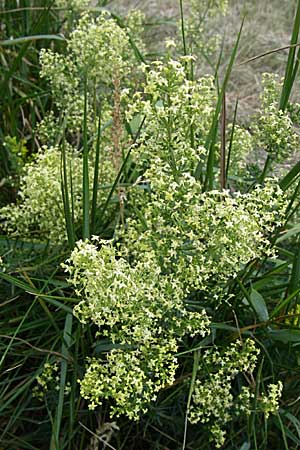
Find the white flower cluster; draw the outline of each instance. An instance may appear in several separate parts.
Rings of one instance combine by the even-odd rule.
[[[261,108],[251,128],[254,136],[254,139],[258,147],[268,152],[270,156],[278,162],[284,159],[294,151],[299,141],[299,138],[293,126],[293,123],[288,113],[279,109],[279,105],[280,89],[282,84],[278,78],[272,74],[264,74],[262,81],[263,88],[263,92],[261,96]]]
[[[68,51],[75,65],[78,74],[85,74],[88,70],[88,76],[92,79],[104,81],[110,83],[113,79],[116,69],[121,73],[127,64],[125,56],[129,48],[129,42],[126,30],[120,28],[116,22],[107,11],[105,11],[94,20],[89,14],[85,14],[81,17],[77,26],[70,36],[68,43]]]
[[[57,148],[48,148],[44,147],[37,155],[35,161],[25,166],[25,174],[21,177],[20,190],[18,196],[18,203],[8,205],[0,209],[0,216],[3,221],[1,225],[5,231],[14,236],[14,235],[41,240],[49,239],[53,243],[60,243],[66,241],[66,232],[61,185],[61,175],[60,171],[61,163],[61,151]],[[77,222],[82,212],[82,159],[77,155],[68,150],[66,154],[67,163],[68,167],[72,167],[72,176],[74,207],[74,218]]]
[[[214,285],[220,292],[228,280],[236,275],[241,268],[251,260],[261,256],[268,251],[270,244],[267,236],[282,222],[285,205],[285,199],[277,183],[267,182],[264,187],[257,186],[251,193],[247,194],[212,191],[204,193],[202,185],[194,177],[195,168],[201,159],[205,161],[205,152],[203,146],[215,104],[215,95],[210,78],[200,80],[196,83],[187,80],[183,62],[179,62],[168,59],[166,64],[159,62],[148,72],[144,89],[147,100],[140,94],[136,95],[129,109],[129,117],[139,114],[146,117],[144,129],[134,154],[138,165],[144,173],[139,182],[130,190],[129,203],[133,213],[123,233],[128,252],[137,260],[147,252],[153,252],[157,263],[163,272],[175,274],[186,289],[197,289],[212,294]],[[251,146],[251,139],[245,131],[237,127],[236,141],[243,139]],[[191,122],[195,125],[196,132],[194,136],[199,146],[192,146],[190,140]]]
[[[268,393],[261,396],[259,403],[259,405],[264,413],[266,418],[268,418],[270,414],[274,414],[278,411],[279,405],[279,400],[282,394],[283,387],[283,383],[280,381],[276,384],[270,384],[268,387]]]
[[[59,371],[59,366],[57,362],[52,363],[46,362],[43,367],[42,371],[36,378],[37,383],[32,390],[32,396],[38,400],[43,401],[48,392],[50,394],[51,392],[60,390],[60,385],[59,380],[60,382]],[[64,391],[65,395],[69,395],[71,391],[71,385],[68,381],[65,386]]]
[[[40,375],[38,375],[36,379],[37,385],[33,388],[32,392],[32,396],[40,400],[43,400],[47,391],[53,388],[59,387],[59,377],[58,372],[59,368],[57,363],[52,363],[46,362],[44,365],[43,370]]]
[[[172,170],[178,172],[187,171],[192,172],[196,167],[200,157],[203,156],[203,148],[215,108],[216,100],[216,91],[211,77],[202,78],[196,81],[189,81],[186,76],[185,63],[186,57],[178,61],[168,58],[166,62],[156,61],[149,67],[144,66],[144,70],[147,71],[143,92],[137,92],[132,99],[127,98],[128,110],[126,114],[127,120],[130,120],[138,114],[146,117],[145,126],[142,131],[138,144],[138,149],[135,155],[140,168],[144,169],[151,162],[153,166],[158,164],[163,165],[165,161],[172,161]],[[191,127],[193,127],[195,136],[191,136]]]
[[[221,192],[214,191],[203,193],[199,184],[191,175],[182,175],[175,182],[170,173],[161,173],[156,165],[156,170],[150,168],[146,173],[151,185],[151,194],[143,191],[132,197],[134,211],[138,211],[137,217],[128,220],[128,227],[125,232],[126,243],[129,253],[137,260],[147,252],[153,252],[157,262],[163,272],[175,274],[187,290],[200,290],[210,295],[215,292],[220,294],[228,280],[233,277],[251,260],[268,253],[270,245],[268,238],[269,233],[282,222],[285,203],[282,193],[276,184],[269,183],[264,188],[258,186],[252,193],[232,196],[226,191]]]
[[[43,146],[33,161],[24,166],[24,173],[20,179],[20,188],[18,193],[17,202],[0,208],[1,228],[12,236],[21,236],[25,238],[42,241],[49,241],[53,244],[64,244],[67,240],[64,205],[62,193],[62,159],[61,148]],[[69,192],[69,201],[72,206],[74,226],[82,225],[82,185],[83,181],[82,174],[82,154],[74,151],[70,145],[66,144],[66,163]],[[115,172],[109,155],[102,163],[100,173],[100,182],[102,186],[112,182],[115,176]],[[98,205],[103,204],[107,196],[107,190],[100,189],[98,195]],[[93,185],[93,171],[89,172],[89,185],[91,190]],[[90,164],[94,166],[94,155],[91,151]]]
[[[220,34],[210,27],[208,23],[210,18],[226,14],[228,9],[229,0],[190,0],[189,3],[188,13],[185,20],[186,36],[188,42],[199,59],[203,58],[203,55],[210,58],[215,56],[218,52],[218,48],[220,44]]]
[[[89,408],[93,409],[97,406],[102,404],[103,399],[113,399],[115,404],[111,406],[110,412],[111,416],[127,415],[130,419],[138,420],[141,414],[147,412],[150,403],[155,401],[157,397],[157,393],[167,385],[173,384],[175,377],[175,373],[178,366],[176,358],[173,355],[176,350],[177,346],[173,344],[168,344],[164,346],[159,345],[129,350],[113,350],[107,355],[105,360],[95,359],[90,360],[86,373],[81,383],[81,395],[85,398],[89,400]]]
[[[115,348],[100,358],[91,358],[81,385],[81,395],[89,401],[93,409],[106,398],[114,399],[111,414],[126,414],[134,420],[147,410],[149,404],[166,385],[173,383],[178,362],[175,356],[183,336],[205,336],[208,332],[209,319],[200,306],[196,312],[189,311],[185,300],[192,293],[201,291],[213,302],[216,298],[220,301],[225,294],[226,283],[248,262],[270,252],[269,234],[281,223],[286,200],[277,184],[269,180],[264,187],[258,186],[249,194],[212,191],[203,193],[203,187],[194,175],[198,162],[205,157],[203,146],[214,106],[215,96],[210,79],[200,80],[198,84],[187,80],[183,61],[179,62],[168,59],[167,63],[156,62],[147,73],[143,94],[137,93],[128,109],[128,120],[145,116],[145,125],[132,156],[141,175],[128,193],[128,207],[131,214],[124,227],[118,230],[121,242],[116,248],[108,241],[99,241],[99,248],[93,243],[79,241],[65,267],[70,282],[82,300],[73,311],[83,323],[93,323],[99,327],[101,335],[107,337]],[[218,369],[220,380],[206,389],[212,391],[226,417],[231,403],[229,381],[239,373],[253,369],[257,353],[251,340],[244,345],[235,344],[225,354],[207,353],[205,359],[212,365],[227,366],[230,376]],[[201,400],[206,404],[209,400],[199,384],[197,417],[206,417]],[[191,120],[195,127],[195,134],[199,147],[191,144]],[[214,427],[219,427],[216,419]],[[220,398],[225,393],[223,402]]]
[[[245,171],[249,157],[253,151],[254,143],[253,137],[250,132],[239,125],[235,124],[232,138],[231,140],[232,124],[230,124],[227,129],[228,138],[227,143],[227,155],[229,155],[229,148],[231,145],[230,152],[229,176],[234,177],[242,177],[245,173]]]
[[[128,72],[138,72],[138,65],[134,59],[134,53],[130,45],[127,28],[121,28],[107,11],[103,11],[96,19],[89,12],[82,15],[76,27],[72,32],[67,40],[67,47],[64,54],[55,53],[50,49],[42,49],[40,53],[41,76],[49,80],[56,108],[66,122],[65,126],[70,131],[77,131],[82,129],[84,109],[84,99],[85,83],[87,83],[88,120],[89,130],[96,132],[98,111],[95,105],[101,103],[102,114],[103,118],[102,123],[106,122],[112,114],[110,101],[105,100],[111,95],[112,85],[116,78],[124,80],[128,84]],[[129,25],[135,29],[141,24],[140,16],[134,13],[132,19],[128,18]],[[51,126],[49,128],[51,134]]]
[[[113,88],[109,88],[116,76],[122,78],[125,69],[132,61],[131,50],[126,30],[119,27],[107,12],[103,12],[99,17],[94,18],[84,13],[68,41],[66,54],[59,54],[45,49],[41,51],[40,58],[42,66],[41,75],[49,80],[56,108],[39,125],[39,138],[48,144],[41,148],[36,158],[25,167],[24,174],[21,179],[17,205],[9,205],[1,209],[0,214],[3,221],[3,229],[10,234],[43,240],[48,239],[53,243],[64,243],[66,238],[63,202],[61,190],[61,148],[51,147],[64,132],[68,140],[70,133],[82,131],[84,112],[84,74],[88,69],[88,128],[90,165],[94,168],[98,121],[98,103],[101,103],[102,126],[111,120],[115,109],[121,105],[112,105],[111,98]],[[82,214],[82,156],[73,148],[80,148],[80,134],[77,132],[76,141],[71,137],[72,147],[67,144],[67,164],[69,175],[68,183],[70,192],[72,186],[72,201],[75,224],[79,224]],[[102,131],[100,170],[100,184],[109,186],[114,180],[116,175],[116,160],[119,155],[113,155],[111,130],[107,127]],[[138,27],[141,22],[141,16],[134,13],[129,26]],[[106,190],[100,189],[98,198],[99,204],[107,197],[107,186]],[[96,98],[99,92],[99,88],[107,85],[100,99]],[[90,189],[93,184],[93,170],[90,170]],[[117,133],[115,126],[113,132]]]
[[[210,431],[212,440],[217,449],[222,447],[225,442],[226,433],[225,428],[227,423],[235,416],[244,416],[250,414],[254,406],[254,394],[255,388],[243,386],[239,395],[235,399],[232,390],[232,383],[238,374],[243,374],[252,373],[256,367],[259,351],[255,346],[255,341],[248,339],[243,343],[238,340],[222,353],[214,348],[207,350],[202,356],[198,370],[198,378],[196,379],[194,392],[192,398],[192,404],[189,413],[189,419],[191,423],[199,423],[208,424]],[[281,395],[282,387],[282,383],[269,385],[269,393],[261,396],[257,401],[257,408],[265,413],[267,419],[270,413],[276,413],[279,407],[278,401]]]
[[[113,397],[116,405],[112,410],[112,414],[126,413],[129,417],[137,419],[140,413],[145,411],[149,402],[156,398],[156,393],[168,384],[173,384],[177,362],[175,355],[181,338],[185,335],[193,336],[197,335],[204,336],[208,333],[209,320],[205,312],[191,312],[186,309],[180,282],[171,275],[166,277],[151,258],[151,253],[147,253],[147,258],[132,266],[121,256],[109,242],[100,241],[101,249],[90,243],[79,241],[65,267],[77,292],[83,299],[74,309],[75,315],[84,323],[94,322],[101,330],[101,334],[108,337],[114,343],[125,347],[108,353],[105,360],[92,360],[81,383],[81,392],[84,397],[89,399],[91,409],[101,402],[101,398]]]

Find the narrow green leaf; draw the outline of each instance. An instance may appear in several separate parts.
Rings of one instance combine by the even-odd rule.
[[[257,413],[257,404],[259,396],[262,373],[262,370],[264,362],[264,358],[262,358],[259,366],[257,375],[256,380],[255,391],[254,404],[253,411],[250,417],[250,436],[253,435],[254,442],[254,446],[255,450],[257,450],[257,442],[256,429],[255,425]]]
[[[12,336],[12,338],[9,343],[5,349],[4,353],[2,355],[0,362],[0,367],[2,366],[7,355],[12,345],[15,338],[21,329],[23,324],[27,318],[29,314],[33,308],[36,302],[36,298],[31,304],[27,310],[19,325]]]
[[[289,434],[289,430],[288,429],[283,423],[281,419],[280,413],[278,411],[276,415],[276,416],[278,420],[280,429],[281,429],[283,441],[284,443],[284,450],[290,450],[287,440],[287,435]]]
[[[89,150],[88,152],[87,121],[88,121],[87,114],[87,71],[85,75],[84,88],[84,112],[83,135],[83,227],[82,236],[84,240],[90,238],[90,230],[89,207],[90,209],[89,200],[89,165],[88,156]]]
[[[129,42],[131,46],[135,56],[138,62],[146,64],[146,61],[143,55],[135,43],[135,42],[131,34],[125,24],[123,20],[117,15],[113,13],[111,13],[111,16],[115,19],[117,23],[120,27],[121,28],[125,30],[129,40]]]
[[[292,413],[283,411],[282,414],[282,415],[290,421],[294,426],[297,432],[299,440],[300,438],[300,422]]]
[[[191,403],[192,397],[194,391],[194,387],[197,375],[199,365],[200,357],[200,351],[195,351],[194,354],[194,358],[192,375],[189,392],[188,397],[186,413],[185,418],[185,424],[183,441],[182,450],[185,450],[186,446],[187,431],[188,423],[188,417]]]
[[[64,213],[68,241],[70,249],[73,249],[75,245],[75,239],[76,241],[75,235],[73,215],[70,204],[69,186],[68,177],[67,166],[67,162],[65,148],[65,141],[63,140],[62,146],[61,169],[61,185]],[[70,175],[70,179],[72,179],[72,172]],[[70,203],[73,204],[73,199]]]
[[[1,88],[1,90],[3,97],[2,101],[6,96],[10,97],[9,81],[18,68],[21,63],[23,58],[31,44],[32,40],[27,40],[29,41],[24,42],[21,47],[16,57],[13,62],[10,66],[10,70],[6,72]],[[47,7],[42,10],[35,23],[31,31],[34,33],[38,32],[40,27],[44,22],[44,18],[47,22],[47,18],[52,5],[55,1],[53,0]]]
[[[63,410],[67,371],[69,351],[69,348],[71,344],[72,332],[72,324],[73,318],[72,314],[67,314],[65,321],[62,348],[61,352],[64,357],[61,361],[61,368],[59,389],[59,393],[57,409],[54,423],[54,427],[51,441],[50,450],[57,450],[60,448],[59,441],[59,437],[61,426]]]
[[[227,161],[226,166],[226,181],[228,178],[228,174],[230,165],[230,161],[232,149],[234,133],[235,129],[237,116],[238,104],[238,98],[236,101],[234,113],[232,126],[231,131],[229,144],[228,149]]]
[[[92,207],[91,212],[91,233],[95,233],[96,217],[97,203],[97,199],[99,180],[99,167],[100,157],[101,135],[101,114],[102,116],[101,109],[101,104],[100,106],[99,118],[98,125],[97,137],[96,150],[95,163],[93,181]]]
[[[289,239],[295,235],[299,234],[300,232],[300,224],[295,225],[295,226],[288,230],[286,230],[277,238],[276,243],[277,244],[284,241]]]
[[[71,313],[72,309],[61,302],[65,301],[73,303],[77,303],[78,299],[70,297],[54,296],[46,294],[34,288],[28,284],[22,281],[17,278],[2,272],[0,272],[0,278],[1,278],[9,282],[13,285],[17,287],[34,296],[39,297],[43,299],[57,307],[66,311],[67,312]]]
[[[298,0],[291,39],[291,46],[289,50],[288,61],[287,60],[285,75],[281,94],[280,103],[280,109],[285,110],[290,96],[293,85],[299,65],[297,61],[295,66],[295,59],[296,49],[295,44],[297,44],[300,27],[300,0]]]
[[[226,174],[226,119],[227,121],[226,112],[226,96],[224,92],[224,94],[222,103],[221,122],[221,138],[220,159],[220,184],[221,190],[226,188],[227,181]]]
[[[295,249],[293,261],[292,271],[290,276],[288,292],[289,294],[296,291],[299,287],[300,277],[300,247],[299,238]]]
[[[40,35],[26,36],[12,39],[4,40],[0,41],[0,46],[9,46],[21,44],[34,41],[43,40],[53,40],[66,41],[66,40],[63,36],[57,35],[51,35],[53,34],[48,35],[44,34],[46,35]]]
[[[215,146],[217,134],[219,118],[222,106],[223,99],[236,57],[244,22],[243,20],[239,31],[235,45],[231,54],[231,56],[225,75],[219,95],[211,127],[205,142],[205,147],[208,151],[208,154],[206,170],[204,186],[204,190],[210,190],[213,188],[214,178],[214,171],[215,153],[216,149]],[[200,170],[201,166],[199,162],[195,174],[195,178],[199,179],[200,175]]]
[[[261,294],[254,289],[251,289],[251,292],[249,298],[250,302],[258,317],[260,321],[265,322],[269,320],[269,316],[267,307],[264,299]]]
[[[279,314],[281,310],[288,306],[291,302],[300,292],[300,288],[295,291],[288,297],[283,299],[274,309],[270,315],[270,318],[274,318],[275,317]]]
[[[250,444],[249,442],[244,442],[241,448],[239,449],[242,450],[250,450],[251,445]]]
[[[185,34],[184,18],[183,9],[183,0],[179,0],[180,8],[180,12],[181,28],[181,32],[183,47],[184,56],[188,55],[187,54],[187,48]]]
[[[273,340],[278,341],[285,343],[300,342],[300,330],[296,329],[281,329],[279,330],[271,329],[267,331],[269,335]]]
[[[279,183],[280,188],[284,191],[286,191],[295,181],[298,177],[300,173],[300,161],[293,166],[293,167],[284,177]]]

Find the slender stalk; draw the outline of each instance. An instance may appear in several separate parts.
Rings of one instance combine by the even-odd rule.
[[[226,188],[226,95],[224,91],[222,106],[221,123],[221,142],[220,163],[220,182],[221,188],[222,190]]]
[[[101,136],[102,132],[101,127],[101,117],[102,113],[101,109],[101,105],[100,104],[100,108],[98,124],[97,141],[96,146],[95,167],[94,166],[93,188],[92,206],[91,215],[91,232],[94,233],[95,231],[96,215],[97,203],[97,199],[99,180],[99,170],[100,154]]]
[[[68,358],[69,351],[68,350],[71,344],[72,336],[71,337],[72,330],[73,314],[67,314],[66,316],[63,337],[62,344],[62,348],[61,352],[64,357],[61,361],[61,370],[60,377],[58,401],[56,414],[54,424],[52,437],[51,439],[50,450],[56,450],[60,449],[60,431],[62,422],[64,402],[65,390],[67,374]]]
[[[233,122],[231,132],[229,145],[228,150],[227,160],[226,169],[226,181],[228,178],[228,174],[229,170],[231,153],[232,149],[233,140],[235,128],[237,115],[238,105],[238,99],[236,102],[234,113]]]
[[[264,164],[263,170],[259,178],[259,182],[261,185],[264,181],[267,175],[269,169],[272,162],[272,159],[269,153]]]
[[[185,33],[184,19],[183,8],[183,0],[180,0],[180,8],[181,26],[181,30],[182,38],[183,48],[184,56],[188,55],[187,54],[187,49]]]
[[[221,90],[219,95],[211,127],[206,140],[205,145],[206,149],[208,150],[208,154],[206,170],[204,185],[204,191],[213,189],[214,179],[215,148],[216,141],[219,117],[221,111],[223,99],[224,94],[232,71],[233,65],[235,61],[240,40],[244,22],[243,20],[239,31],[235,45],[232,52],[231,56],[225,75]],[[199,163],[195,173],[195,177],[199,180],[200,174],[200,166]]]
[[[62,146],[61,169],[61,185],[62,195],[64,210],[64,215],[66,224],[66,228],[69,246],[72,249],[75,245],[75,236],[73,216],[73,206],[71,210],[70,204],[70,200],[68,184],[67,161],[65,147],[65,141],[63,140]],[[72,182],[71,184],[71,195],[72,193]],[[73,199],[71,204],[73,205]]]
[[[199,366],[200,356],[200,350],[194,352],[194,359],[192,375],[190,387],[188,397],[186,413],[185,418],[185,422],[184,433],[182,449],[183,450],[187,449],[186,448],[187,426],[188,428],[188,417],[190,409],[192,398],[192,397],[194,390],[195,383]]]
[[[88,118],[87,115],[87,74],[86,72],[84,83],[84,112],[83,135],[83,226],[82,235],[83,239],[89,239],[90,237],[89,207],[89,165],[88,156],[89,150],[88,150],[87,127]]]
[[[103,222],[103,218],[108,206],[112,196],[115,190],[124,171],[132,150],[139,136],[143,126],[145,122],[146,117],[144,117],[142,121],[136,134],[132,144],[129,149],[125,157],[117,175],[108,195],[106,199],[105,203],[101,209],[100,214],[100,226]]]

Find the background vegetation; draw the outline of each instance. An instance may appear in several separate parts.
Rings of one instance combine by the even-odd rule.
[[[88,81],[82,76],[75,87],[81,100],[80,123],[77,129],[64,114],[67,106],[58,104],[64,95],[56,95],[48,76],[41,77],[40,50],[45,49],[62,54],[66,54],[66,42],[81,13],[72,2],[62,7],[52,0],[46,2],[1,0],[1,57],[0,192],[2,234],[0,238],[1,271],[0,328],[0,395],[1,401],[0,448],[7,449],[177,449],[212,449],[210,426],[186,424],[195,388],[196,376],[201,369],[204,348],[218,348],[225,359],[227,349],[240,339],[244,342],[250,337],[260,351],[259,363],[248,374],[254,395],[249,414],[239,415],[228,423],[222,449],[298,449],[300,444],[299,399],[299,309],[300,251],[298,215],[300,182],[300,167],[295,156],[298,146],[299,107],[298,102],[298,48],[279,51],[244,64],[245,60],[277,48],[297,43],[300,24],[300,1],[229,1],[229,11],[223,16],[218,10],[207,18],[200,46],[192,45],[199,61],[183,80],[187,83],[205,74],[214,74],[215,94],[207,88],[207,107],[214,107],[207,116],[199,111],[200,125],[208,117],[207,134],[195,131],[195,136],[206,150],[200,174],[203,187],[192,192],[200,197],[223,187],[232,192],[253,195],[258,185],[268,186],[267,176],[279,175],[274,184],[279,193],[262,200],[262,212],[258,221],[270,248],[277,253],[277,260],[265,248],[244,263],[232,251],[232,261],[237,261],[235,274],[225,279],[210,280],[205,288],[195,289],[188,298],[189,311],[198,312],[201,304],[211,318],[209,336],[185,336],[178,349],[179,366],[174,382],[167,384],[136,423],[125,415],[112,419],[108,413],[113,399],[107,397],[101,407],[91,411],[77,381],[85,375],[87,357],[103,358],[120,344],[100,334],[97,322],[82,323],[73,313],[73,307],[79,303],[82,287],[73,288],[61,264],[69,258],[77,240],[97,236],[127,245],[132,259],[144,253],[132,230],[130,236],[119,234],[123,223],[138,216],[136,230],[143,236],[143,213],[150,220],[157,204],[148,197],[134,197],[130,190],[144,173],[144,164],[155,182],[155,174],[161,166],[167,167],[171,159],[162,153],[172,139],[156,147],[150,136],[157,122],[143,121],[142,113],[147,110],[140,98],[131,107],[139,107],[139,116],[125,120],[118,107],[118,79],[100,80],[99,97],[88,98]],[[127,31],[130,52],[124,56],[125,85],[131,96],[145,75],[127,68],[165,57],[164,37],[172,37],[177,43],[174,60],[184,53],[179,2],[169,0],[164,2],[124,1],[101,1],[92,11],[96,16],[102,8],[110,9],[119,28]],[[47,180],[37,162],[44,142],[39,126],[52,110],[59,128],[51,143],[60,145],[57,191],[46,192]],[[6,226],[16,210],[4,209],[12,202],[21,203],[18,193],[25,185],[37,194],[37,209],[23,208],[14,229]],[[114,138],[114,149],[124,149],[105,169],[104,182],[100,185],[94,169],[105,145],[109,146]],[[283,381],[283,392],[280,400],[274,395],[275,406],[269,416],[260,404],[261,399],[268,396],[268,386]],[[53,211],[55,201],[39,217],[36,211],[41,203],[55,196],[62,191],[63,226]],[[263,90],[261,75],[266,72],[285,77],[283,81],[265,86],[265,97],[270,95],[272,102],[265,108],[260,94]],[[143,33],[139,24],[131,29],[125,14],[137,7],[145,14]],[[178,130],[187,131],[187,141],[192,140],[194,129],[177,115],[173,117]],[[219,291],[230,300],[216,306],[210,292],[220,282]],[[232,385],[230,393],[236,398],[246,380],[241,373]],[[78,173],[69,145],[77,148],[80,161]],[[186,44],[199,36],[188,33],[189,22],[185,24]],[[183,16],[188,21],[191,6],[183,1]],[[234,159],[234,136],[243,153]],[[63,230],[53,242],[49,233],[56,227]],[[218,34],[219,41],[206,48],[203,44]],[[78,217],[74,214],[74,199],[77,195],[80,203]],[[47,130],[46,140],[49,145],[52,122]],[[141,156],[135,157],[135,145],[142,149]],[[279,206],[285,195],[284,217]],[[226,169],[226,179],[219,178],[222,167]],[[211,363],[210,373],[215,376],[218,371]],[[167,191],[168,181],[162,180],[163,192]],[[231,220],[235,204],[224,221]],[[112,46],[109,62],[117,54]],[[184,143],[182,136],[176,136],[174,142]],[[111,66],[107,76],[113,76],[115,66]],[[153,146],[149,157],[145,143]],[[238,162],[240,158],[245,162],[240,172]],[[148,97],[157,95],[149,86]],[[275,126],[263,118],[276,119]],[[70,163],[73,171],[72,183],[69,176]],[[247,148],[248,136],[255,140]],[[241,226],[239,221],[235,230],[237,236]],[[241,35],[240,28],[244,15],[245,21]],[[183,146],[178,145],[179,161]],[[34,185],[40,172],[40,185]],[[258,210],[249,208],[253,217]],[[232,168],[228,154],[232,150]],[[155,165],[151,160],[157,150]],[[223,106],[226,97],[227,116]],[[93,156],[88,160],[89,148]]]

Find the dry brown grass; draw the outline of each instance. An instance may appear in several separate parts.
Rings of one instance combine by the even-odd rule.
[[[260,82],[262,73],[267,72],[277,73],[283,76],[287,55],[287,51],[283,51],[266,56],[255,61],[240,65],[240,63],[252,57],[289,44],[293,22],[293,17],[295,9],[296,0],[274,0],[267,2],[260,0],[248,0],[244,1],[236,0],[231,0],[231,6],[228,15],[217,23],[217,24],[225,35],[225,54],[224,63],[226,63],[230,50],[233,46],[243,17],[245,17],[245,21],[238,54],[237,63],[234,69],[231,80],[229,97],[233,99],[239,96],[240,106],[240,112],[245,117],[249,117],[254,111],[258,104],[258,97],[260,90]]]
[[[232,75],[228,97],[229,104],[233,104],[238,96],[240,105],[239,109],[240,117],[248,117],[257,109],[261,75],[265,72],[273,72],[283,75],[287,55],[287,51],[282,51],[243,65],[239,65],[242,61],[275,48],[284,46],[289,44],[292,26],[296,0],[229,0],[230,6],[228,14],[224,17],[218,17],[210,20],[207,27],[208,34],[219,34],[224,37],[224,53],[220,71],[220,76],[224,73],[227,62],[241,24],[242,18],[246,17],[237,61]],[[179,0],[113,0],[110,7],[122,15],[133,9],[139,9],[146,14],[146,37],[148,44],[149,54],[160,53],[163,49],[164,37],[175,35],[179,18]],[[212,69],[206,64],[201,64],[201,73],[210,73]],[[185,16],[189,11],[188,0],[184,0]]]

